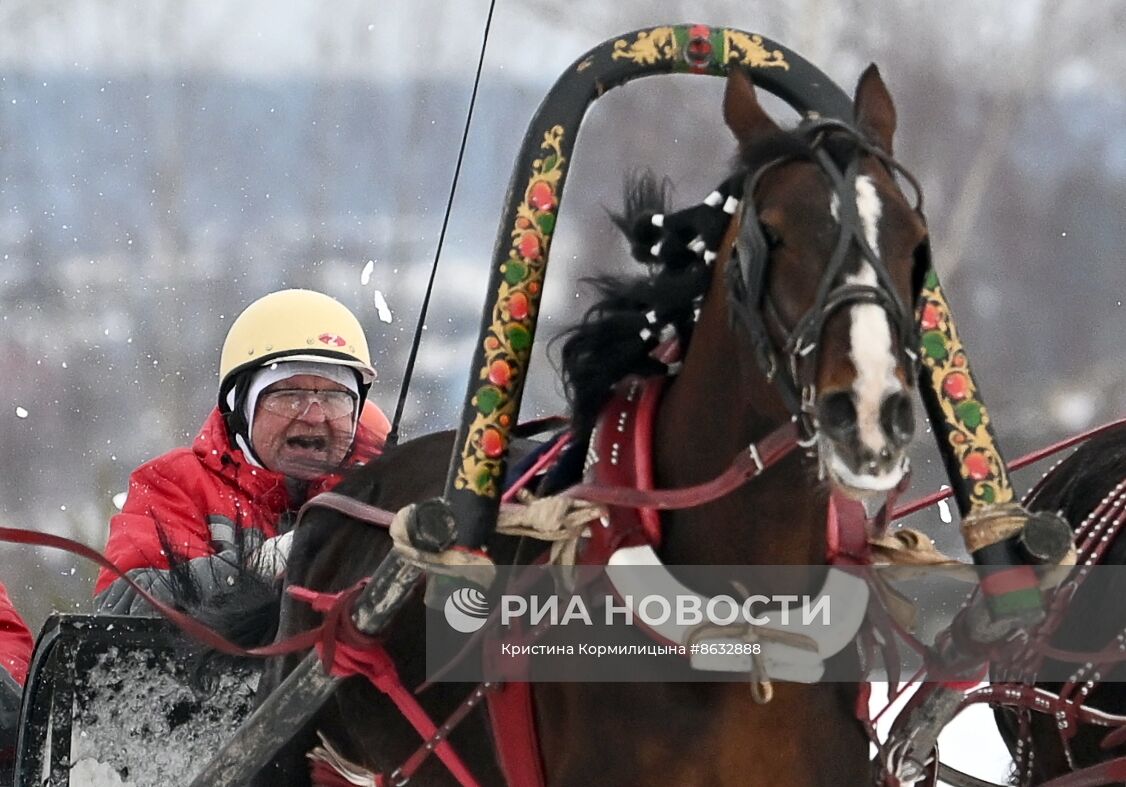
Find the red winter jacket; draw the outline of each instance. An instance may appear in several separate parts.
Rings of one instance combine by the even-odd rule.
[[[145,567],[167,569],[169,565],[158,535],[158,525],[180,555],[187,559],[216,554],[213,542],[233,543],[233,527],[258,529],[267,539],[277,534],[277,525],[285,513],[294,512],[303,500],[291,502],[283,475],[248,463],[241,450],[231,444],[222,414],[214,409],[191,447],[178,448],[142,465],[132,473],[123,510],[111,518],[105,556],[123,571]],[[360,424],[353,449],[345,466],[361,464],[379,454],[383,439]],[[337,485],[340,475],[327,475],[309,482],[308,497]],[[118,576],[103,568],[94,587],[95,595],[107,589]]]
[[[21,686],[25,682],[34,644],[32,635],[26,624],[15,608],[8,595],[4,585],[0,582],[0,668],[5,669]]]

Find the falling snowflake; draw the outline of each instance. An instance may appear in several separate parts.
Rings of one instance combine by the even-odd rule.
[[[391,311],[381,291],[375,289],[374,296],[374,303],[377,310],[379,319],[385,323],[391,323],[393,318]]]
[[[940,518],[943,523],[951,523],[953,518],[950,507],[947,500],[941,500],[938,504]],[[948,489],[950,486],[943,484],[940,489]]]

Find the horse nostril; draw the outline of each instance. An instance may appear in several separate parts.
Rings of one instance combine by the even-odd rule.
[[[825,395],[818,406],[818,420],[820,426],[830,438],[841,440],[854,433],[857,427],[857,412],[850,392],[840,391]]]
[[[910,441],[914,433],[915,424],[914,413],[910,397],[904,392],[900,391],[889,395],[881,405],[880,421],[882,429],[893,446],[899,447],[904,445]]]

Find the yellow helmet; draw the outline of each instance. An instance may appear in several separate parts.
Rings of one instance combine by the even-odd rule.
[[[346,366],[358,371],[364,389],[376,378],[366,337],[358,319],[342,304],[328,295],[306,289],[290,289],[271,293],[250,304],[236,319],[229,330],[222,349],[219,372],[221,404],[237,375],[248,369],[264,366],[278,360],[302,360]]]

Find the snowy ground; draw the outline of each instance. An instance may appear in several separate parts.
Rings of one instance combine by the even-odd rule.
[[[85,787],[136,787],[133,782],[123,780],[116,770],[111,766],[90,758],[77,760],[70,773],[70,782],[73,787],[81,785]]]
[[[217,751],[250,710],[258,673],[239,670],[217,673],[206,689],[187,680],[192,661],[158,657],[148,650],[119,650],[112,646],[89,672],[78,689],[72,747],[75,763],[70,780],[71,787],[169,787],[188,783],[191,777]]]

